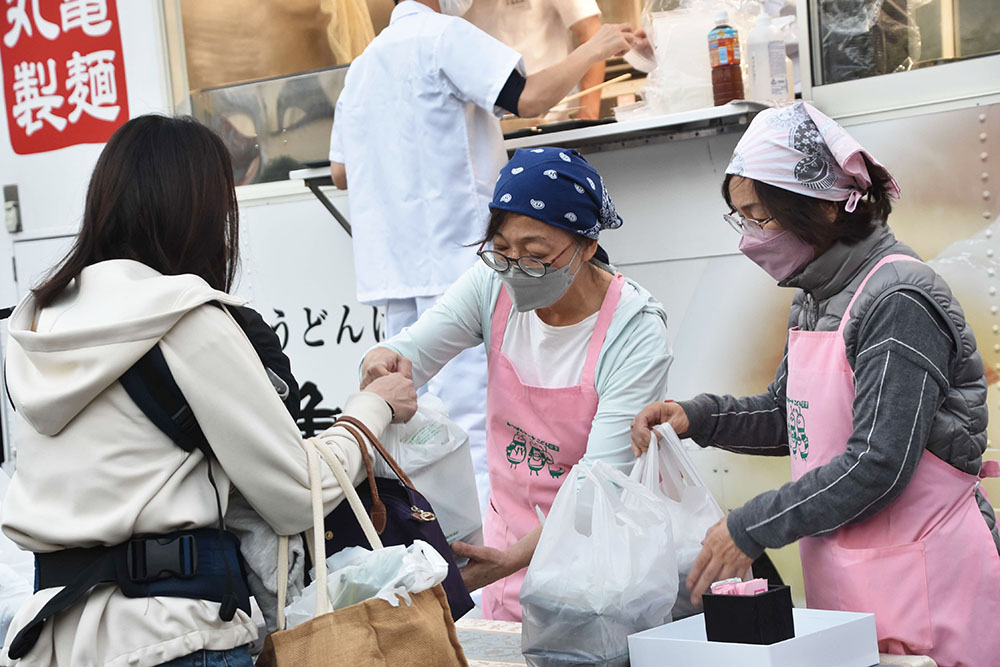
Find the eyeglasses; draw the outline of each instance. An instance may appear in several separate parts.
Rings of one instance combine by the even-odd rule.
[[[477,253],[484,262],[495,271],[502,273],[508,271],[514,263],[528,276],[539,278],[547,274],[547,269],[569,249],[576,244],[571,243],[551,261],[547,262],[535,257],[525,256],[518,258],[511,258],[493,249],[485,249],[481,246]]]
[[[727,223],[737,232],[742,234],[748,226],[752,226],[759,230],[764,229],[765,225],[774,219],[774,217],[769,217],[763,220],[757,220],[745,217],[739,214],[735,215],[729,213],[722,216]]]

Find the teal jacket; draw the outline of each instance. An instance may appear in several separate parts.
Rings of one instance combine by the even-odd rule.
[[[635,459],[630,448],[630,426],[633,419],[645,406],[666,396],[667,374],[673,358],[667,336],[665,311],[649,292],[629,279],[640,296],[616,311],[597,362],[595,382],[600,404],[592,423],[587,449],[583,461],[588,464],[599,459],[622,470],[629,470]],[[413,362],[413,381],[420,387],[462,350],[484,343],[489,350],[492,318],[502,285],[499,275],[484,264],[480,263],[469,269],[413,326],[379,345],[391,349]]]

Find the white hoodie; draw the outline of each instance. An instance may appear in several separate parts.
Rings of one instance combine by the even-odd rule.
[[[237,489],[278,534],[295,534],[311,526],[309,482],[301,435],[276,393],[249,341],[227,311],[206,304],[213,301],[231,305],[241,302],[191,275],[164,276],[137,261],[113,260],[87,267],[52,306],[39,311],[29,294],[11,315],[6,365],[6,380],[16,411],[17,467],[3,506],[3,531],[22,548],[37,552],[123,543],[136,534],[152,534],[217,525],[217,510],[207,471],[208,462],[199,451],[185,453],[149,421],[116,380],[157,343],[219,462],[213,468],[225,511],[231,486]],[[225,650],[253,642],[257,633],[248,616],[239,611],[230,623],[219,620],[217,603],[179,598],[126,598],[111,584],[95,588],[86,599],[48,621],[34,649],[18,663],[1,653],[0,665],[156,665],[202,649]],[[361,392],[348,398],[343,411],[364,421],[378,437],[391,419],[389,407],[375,394]],[[358,443],[343,430],[334,427],[320,436],[337,452],[355,481],[361,481],[363,469]],[[10,638],[58,591],[50,588],[35,595],[11,623]],[[323,482],[326,513],[343,498],[332,474],[326,469]]]

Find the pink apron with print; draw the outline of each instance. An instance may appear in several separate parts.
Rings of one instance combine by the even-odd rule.
[[[807,605],[812,608],[875,613],[879,650],[884,653],[928,655],[942,667],[984,667],[1000,663],[1000,557],[974,497],[980,479],[960,471],[926,450],[908,486],[892,503],[873,516],[820,537],[803,538],[800,542]],[[790,331],[788,349],[787,416],[793,480],[843,454],[853,429],[854,379],[847,358],[843,333],[858,294],[878,268],[892,261],[918,261],[901,254],[884,257],[863,280],[835,332]]]
[[[599,399],[594,383],[597,360],[620,297],[625,278],[620,274],[615,277],[606,293],[590,342],[580,385],[560,388],[542,388],[524,384],[512,363],[501,351],[512,304],[505,288],[501,288],[493,316],[488,360],[487,433],[487,451],[491,489],[490,506],[485,518],[484,537],[486,546],[505,550],[540,525],[535,507],[548,514],[563,477],[585,454],[593,419],[597,411]],[[521,622],[520,589],[527,570],[522,570],[485,588],[482,597],[484,618]],[[581,557],[577,554],[567,554],[567,558]]]

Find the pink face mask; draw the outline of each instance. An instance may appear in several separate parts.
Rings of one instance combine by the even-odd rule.
[[[815,255],[814,248],[787,230],[757,229],[748,225],[744,231],[739,246],[740,251],[769,274],[778,282],[785,280],[813,259]]]

